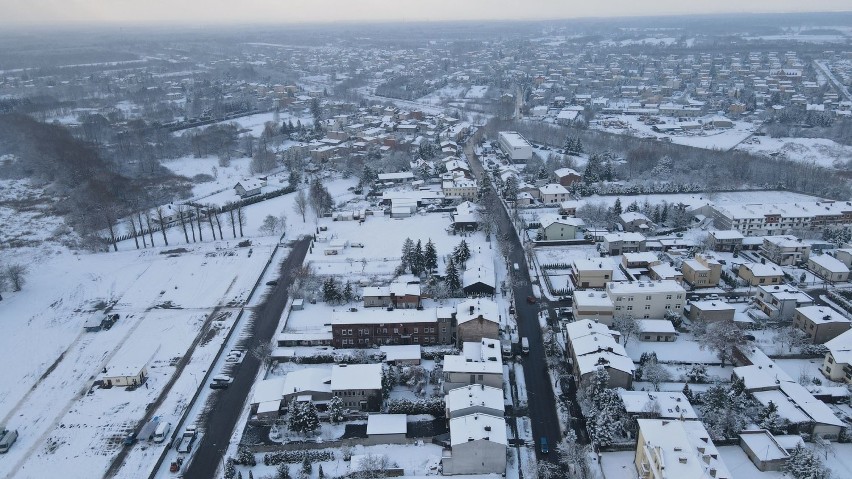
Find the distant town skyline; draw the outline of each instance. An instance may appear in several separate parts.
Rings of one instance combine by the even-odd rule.
[[[616,17],[741,13],[852,12],[850,0],[811,0],[807,2],[796,0],[698,0],[690,2],[679,0],[608,0],[600,2],[580,2],[563,0],[434,0],[427,2],[400,2],[392,0],[245,0],[238,2],[227,0],[147,0],[143,1],[119,0],[0,0],[0,26],[56,25],[67,24],[178,24],[201,25],[208,24],[291,23],[374,22],[413,22],[459,20],[538,20],[592,17]]]

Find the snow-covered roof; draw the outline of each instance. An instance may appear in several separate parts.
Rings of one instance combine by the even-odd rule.
[[[377,390],[381,389],[382,370],[382,364],[352,364],[348,365],[340,364],[332,367],[331,376],[331,388],[333,391],[354,390]]]
[[[845,332],[826,342],[824,345],[830,352],[835,362],[839,364],[852,364],[852,329]]]
[[[401,309],[399,308],[389,311],[383,308],[362,308],[355,311],[334,311],[331,315],[331,320],[332,324],[364,324],[395,323],[402,324],[406,323],[429,322],[437,322],[437,310],[434,308],[420,310],[414,309]]]
[[[598,366],[602,366],[631,374],[635,371],[635,366],[632,360],[628,357],[613,352],[605,351],[580,356],[577,359],[577,365],[580,375],[584,375],[595,372]]]
[[[150,344],[140,344],[132,342],[127,342],[109,362],[105,372],[102,376],[106,378],[137,376],[149,363],[160,346],[159,344],[154,345]]]
[[[262,380],[256,382],[252,394],[251,404],[257,404],[274,401],[281,401],[286,377],[280,376]]]
[[[697,419],[697,415],[693,407],[683,393],[679,392],[660,392],[630,391],[620,388],[617,391],[628,413],[633,414],[647,413],[652,411],[660,413],[660,418],[667,419]]]
[[[832,273],[849,273],[849,268],[842,262],[832,256],[823,254],[823,255],[810,256],[809,261],[818,266]]]
[[[240,186],[247,191],[249,191],[262,188],[263,184],[262,180],[254,179],[242,179],[234,186]]]
[[[586,259],[578,258],[573,261],[573,269],[578,272],[587,271],[598,271],[603,272],[607,271],[611,272],[613,269],[612,263],[601,258],[595,259]]]
[[[482,407],[491,409],[497,411],[503,411],[504,407],[504,397],[502,389],[479,384],[475,384],[450,390],[445,397],[445,402],[446,406],[449,411],[457,411],[473,407]]]
[[[685,293],[684,289],[680,284],[673,280],[661,280],[657,281],[631,281],[613,282],[607,283],[606,288],[611,295],[619,294],[654,293]]]
[[[292,371],[286,374],[283,386],[282,393],[286,395],[295,394],[307,391],[326,392],[330,393],[332,389],[330,383],[330,371],[326,368],[305,368]]]
[[[642,234],[638,233],[628,232],[623,233],[610,233],[603,235],[604,241],[609,243],[616,242],[640,242],[645,240],[645,238]]]
[[[781,460],[785,460],[790,457],[786,450],[780,445],[769,431],[760,429],[758,430],[748,430],[742,431],[739,435],[740,440],[743,445],[747,446],[749,450],[756,454],[764,461]]]
[[[770,296],[782,301],[791,300],[795,300],[797,304],[806,303],[810,303],[814,300],[812,297],[795,287],[788,285],[760,285],[758,288],[760,296]]]
[[[674,326],[671,321],[663,319],[641,319],[636,321],[640,331],[646,333],[658,333],[673,334],[676,332]]]
[[[367,436],[377,435],[398,434],[406,434],[407,431],[406,414],[369,414],[367,422]]]
[[[497,303],[491,300],[482,298],[471,299],[458,303],[456,307],[456,321],[459,325],[480,317],[485,320],[497,323],[499,322],[499,309]]]
[[[484,338],[480,341],[476,342],[464,342],[462,346],[462,354],[458,355],[445,355],[443,370],[446,372],[460,372],[498,374],[502,374],[503,369],[501,353],[501,346],[499,340]]]
[[[571,168],[559,168],[554,171],[554,174],[559,177],[563,177],[571,175],[577,176],[581,175],[575,170]]]
[[[698,301],[694,301],[691,303],[692,307],[696,307],[703,311],[726,311],[735,310],[735,307],[723,301],[717,300],[700,300]]]
[[[492,287],[496,287],[496,278],[493,268],[482,262],[474,262],[474,264],[468,264],[467,269],[463,272],[462,279],[462,286],[466,287],[477,283],[481,283]]]
[[[413,173],[409,171],[404,172],[388,173],[379,173],[377,176],[380,181],[402,180],[413,179],[414,177]]]
[[[380,349],[385,355],[385,359],[389,362],[393,361],[416,360],[421,359],[421,347],[418,343],[411,345],[389,345],[381,346]]]
[[[625,212],[620,215],[621,221],[628,223],[635,221],[643,221],[647,222],[650,221],[647,216],[641,213],[637,212]]]
[[[623,254],[624,259],[629,263],[641,262],[645,262],[650,263],[659,261],[657,254],[653,252],[629,252]]]
[[[649,268],[655,275],[661,279],[673,279],[682,276],[681,272],[679,271],[668,263],[662,263],[653,265]]]
[[[735,230],[719,230],[715,231],[711,231],[710,233],[715,239],[720,240],[725,240],[742,239],[745,237],[739,231]]]
[[[753,276],[759,277],[778,276],[783,276],[783,271],[779,267],[774,264],[752,263],[743,263],[740,268],[746,268],[751,271]]]
[[[850,320],[832,308],[827,306],[803,306],[796,308],[796,311],[809,320],[816,324],[839,323],[849,323]]]
[[[733,477],[721,457],[704,426],[700,421],[688,421],[657,419],[637,419],[640,433],[645,442],[644,453],[650,455],[657,455],[657,459],[647,458],[647,462],[664,464],[666,477],[676,478],[715,479],[729,479]],[[711,477],[710,468],[716,471]]]
[[[568,194],[568,190],[563,186],[555,183],[551,183],[543,186],[539,188],[540,193],[544,195],[561,194]]]
[[[603,293],[591,290],[575,290],[573,294],[573,298],[575,310],[593,307],[598,308],[614,308],[612,300],[607,293]]]
[[[450,444],[453,446],[477,440],[487,440],[499,444],[508,445],[506,427],[504,418],[478,413],[454,418],[449,420],[450,429]]]
[[[553,215],[547,217],[540,220],[541,227],[545,229],[549,227],[554,224],[558,224],[568,226],[581,227],[585,224],[583,220],[579,218],[570,217],[566,218],[557,215]]]

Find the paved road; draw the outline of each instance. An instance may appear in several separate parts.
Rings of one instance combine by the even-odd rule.
[[[213,478],[222,461],[233,431],[240,416],[252,385],[261,365],[261,361],[252,354],[247,354],[234,373],[234,381],[228,389],[217,391],[212,395],[214,403],[207,413],[205,422],[202,426],[204,433],[196,446],[196,451],[184,475],[188,478]],[[292,282],[293,272],[302,265],[310,243],[310,239],[303,239],[296,242],[288,257],[281,266],[278,284],[271,292],[267,299],[256,308],[248,336],[250,344],[264,344],[271,341],[288,299],[288,288]]]
[[[498,238],[510,237],[509,264],[515,263],[519,265],[520,273],[514,273],[523,279],[513,281],[513,287],[519,335],[528,338],[531,352],[522,359],[528,399],[528,409],[532,425],[533,438],[536,442],[536,450],[539,458],[555,462],[556,454],[541,455],[538,446],[539,438],[546,437],[552,448],[562,437],[556,408],[556,404],[546,364],[542,335],[537,316],[540,310],[539,304],[529,304],[525,299],[533,294],[532,287],[528,273],[525,254],[519,239],[515,233],[507,212],[501,207],[498,219]],[[484,178],[484,170],[473,152],[470,140],[464,150],[476,178]],[[496,195],[492,189],[489,195]],[[499,198],[491,199],[499,203]]]

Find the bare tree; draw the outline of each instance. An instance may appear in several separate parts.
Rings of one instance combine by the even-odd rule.
[[[722,320],[708,325],[705,333],[698,338],[701,349],[709,349],[715,352],[720,360],[723,368],[727,360],[732,359],[734,349],[745,344],[746,340],[742,332],[736,324],[730,320]]]
[[[613,327],[620,332],[623,338],[623,344],[625,347],[632,336],[639,336],[641,333],[641,323],[636,318],[631,315],[619,316],[613,320]]]
[[[225,205],[228,212],[228,216],[227,220],[230,227],[231,225],[233,237],[235,238],[237,237],[236,228],[236,223],[237,221],[235,217],[235,210],[232,204]]]
[[[222,213],[221,209],[217,207],[212,207],[213,214],[214,218],[219,234],[220,240],[224,238],[222,230],[222,223],[221,219]]]
[[[137,216],[139,227],[139,233],[142,237],[143,241],[143,245],[146,249],[147,247],[147,241],[145,235],[144,228],[141,211],[137,211]]]
[[[185,216],[187,212],[187,208],[184,204],[179,204],[176,208],[177,216],[178,214],[178,219],[185,237],[186,243],[190,243],[187,229],[186,220]]]
[[[14,292],[21,291],[26,281],[27,268],[23,265],[14,263],[8,265],[5,269],[5,275],[12,287]]]
[[[195,209],[196,217],[198,232],[198,240],[203,242],[202,225],[201,223],[202,219],[202,211],[199,205],[195,205],[194,207]]]
[[[208,204],[206,207],[206,214],[208,223],[210,227],[214,242],[216,239],[214,224],[214,218],[213,220],[215,208],[213,205]]]
[[[100,216],[110,235],[110,242],[117,253],[117,241],[115,233],[115,228],[117,220],[115,207],[109,204],[100,206]]]
[[[138,239],[138,232],[136,228],[135,222],[132,216],[132,214],[129,219],[129,223],[131,235],[133,238],[137,249],[140,249]]]
[[[262,225],[259,229],[260,232],[265,233],[269,235],[273,235],[280,225],[278,225],[279,219],[272,215],[267,215],[264,219]]]
[[[166,215],[164,207],[158,206],[155,210],[156,220],[162,234],[165,246],[169,246],[166,232],[169,226],[169,222]]]
[[[155,246],[153,232],[155,226],[151,216],[150,211],[146,210],[145,214],[146,228],[148,229],[148,233],[152,248]]]
[[[300,189],[296,194],[294,208],[295,211],[300,214],[303,220],[303,223],[306,222],[306,215],[308,208],[308,198],[304,190]]]
[[[242,205],[240,205],[237,209],[236,215],[238,222],[240,237],[243,237],[243,226],[246,222],[246,216],[244,211],[242,207]]]

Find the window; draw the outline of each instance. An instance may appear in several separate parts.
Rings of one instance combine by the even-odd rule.
[[[398,334],[399,333],[399,329],[397,328],[393,328],[393,332],[394,334]]]
[[[646,297],[646,301],[650,301],[651,300],[651,296],[649,295],[647,296]]]
[[[419,333],[419,328],[415,327],[413,330],[413,332],[416,333],[414,334]]]
[[[442,333],[446,333],[446,327],[442,327],[441,330]]]
[[[672,299],[672,295],[670,294],[666,296],[667,301],[668,300],[671,300]]]
[[[676,297],[676,299],[682,299],[682,295],[680,294],[679,293]]]
[[[615,310],[618,311],[620,311],[622,308],[622,306],[618,305],[620,306],[615,306]]]
[[[826,366],[825,370],[826,372],[826,373],[830,374],[831,372],[831,367]]]
[[[632,297],[628,297],[628,302],[632,302],[634,299],[634,297],[630,296]]]
[[[665,307],[666,311],[667,310],[671,309],[671,305],[670,304],[666,304]]]
[[[351,335],[349,336],[353,335],[353,330],[351,329],[348,330],[348,335]]]
[[[632,305],[628,305],[626,309],[629,311],[632,311],[633,310],[633,306]]]
[[[650,340],[651,337],[649,335],[645,335],[644,338],[646,340]]]
[[[675,309],[681,309],[681,305],[680,304],[676,304],[675,307]]]
[[[649,310],[651,309],[651,305],[645,305],[645,309],[644,307],[645,310]]]

